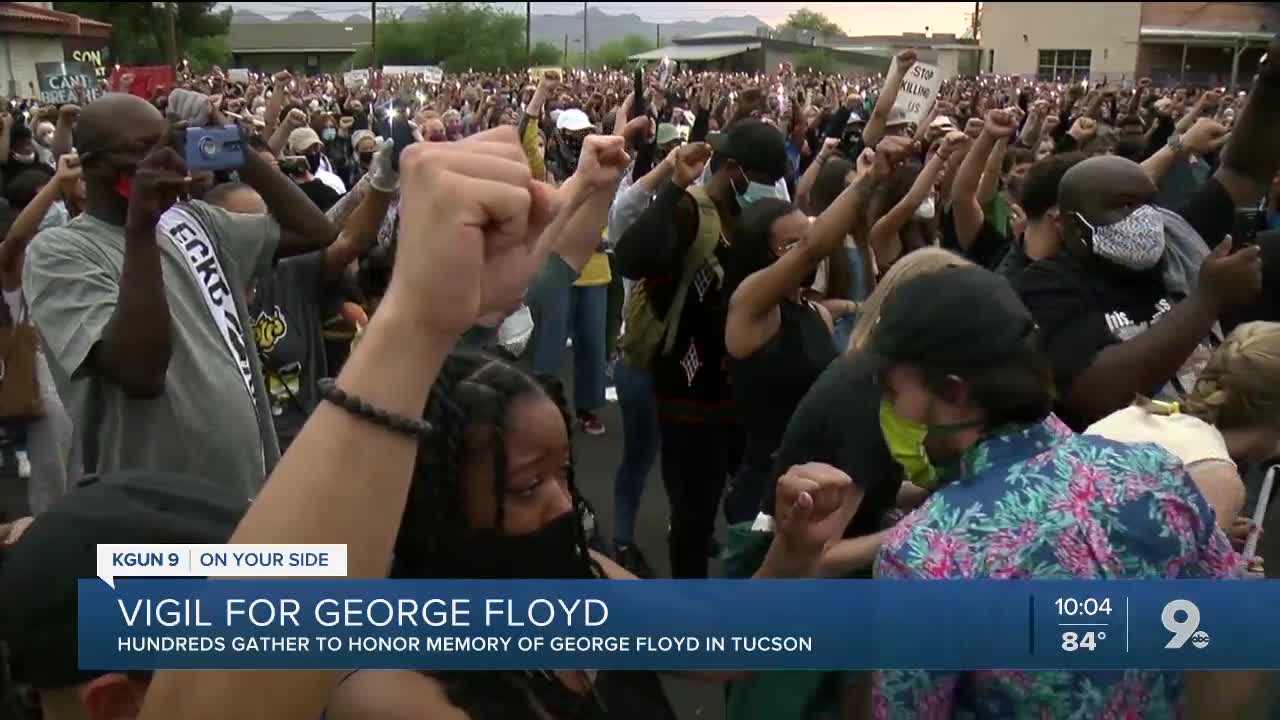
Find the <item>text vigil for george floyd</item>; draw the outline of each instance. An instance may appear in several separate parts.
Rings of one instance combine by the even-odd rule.
[[[200,598],[115,600],[125,628],[144,632],[115,638],[118,653],[216,653],[220,652],[305,653],[544,653],[649,653],[676,654],[714,652],[755,653],[809,653],[814,648],[811,636],[658,635],[598,634],[610,619],[608,605],[600,599],[535,598],[521,604],[508,598],[488,598],[474,604],[471,599],[353,598],[323,598],[305,603],[293,598],[227,598],[217,607],[204,604]],[[517,635],[435,635],[431,629],[467,629],[475,627],[509,629]],[[406,630],[409,634],[360,635],[360,628]],[[547,629],[569,631],[570,635],[540,635]],[[331,629],[339,635],[315,634],[317,628]],[[174,635],[174,631],[194,631],[191,636]],[[262,634],[234,633],[259,628]],[[576,627],[590,634],[572,635]],[[157,631],[154,635],[145,632],[148,627]]]

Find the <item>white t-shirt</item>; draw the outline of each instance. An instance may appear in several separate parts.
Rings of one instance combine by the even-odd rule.
[[[1109,415],[1088,428],[1084,434],[1099,436],[1123,443],[1152,443],[1160,446],[1181,460],[1186,468],[1204,461],[1221,461],[1233,464],[1221,433],[1213,426],[1195,417],[1179,413],[1168,415],[1156,414],[1137,406],[1130,406]]]

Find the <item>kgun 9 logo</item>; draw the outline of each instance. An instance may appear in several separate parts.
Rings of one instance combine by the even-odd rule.
[[[1189,640],[1196,649],[1203,649],[1209,645],[1210,637],[1206,631],[1199,630],[1200,620],[1200,612],[1198,606],[1191,601],[1180,599],[1166,603],[1161,615],[1163,626],[1174,635],[1165,646],[1166,649],[1181,649]],[[1179,614],[1184,615],[1183,619],[1178,618]]]

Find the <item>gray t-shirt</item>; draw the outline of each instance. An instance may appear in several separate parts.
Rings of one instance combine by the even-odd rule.
[[[26,253],[23,280],[36,325],[46,343],[50,365],[60,393],[84,443],[85,473],[140,469],[188,474],[243,488],[249,497],[256,495],[279,456],[260,364],[253,347],[245,300],[249,279],[269,265],[279,243],[280,228],[269,216],[233,214],[197,201],[181,205],[206,232],[228,288],[202,270],[199,280],[183,251],[158,231],[157,238],[171,321],[172,352],[163,393],[155,398],[131,398],[118,387],[95,376],[87,361],[91,349],[101,338],[116,306],[125,253],[124,229],[83,214],[64,226],[39,232]],[[233,298],[220,322],[239,330],[246,344],[236,359],[211,309],[208,297]],[[213,264],[213,257],[206,257],[202,267]]]
[[[255,341],[261,358],[276,432],[282,453],[286,450],[318,403],[317,380],[327,375],[327,365],[322,338],[322,312],[325,302],[324,251],[315,251],[280,261],[273,272],[259,279],[250,312]]]

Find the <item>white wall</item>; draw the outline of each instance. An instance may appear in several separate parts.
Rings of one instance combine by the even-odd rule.
[[[32,97],[36,95],[29,84],[34,84],[37,80],[35,64],[39,62],[61,62],[65,59],[61,38],[52,37],[5,35],[0,37],[0,94],[19,97]]]
[[[984,49],[994,52],[993,72],[1000,74],[1036,75],[1040,50],[1091,50],[1091,77],[1099,78],[1104,74],[1118,81],[1122,75],[1131,80],[1136,68],[1142,2],[1083,2],[1067,3],[985,2],[982,9],[981,43]]]

